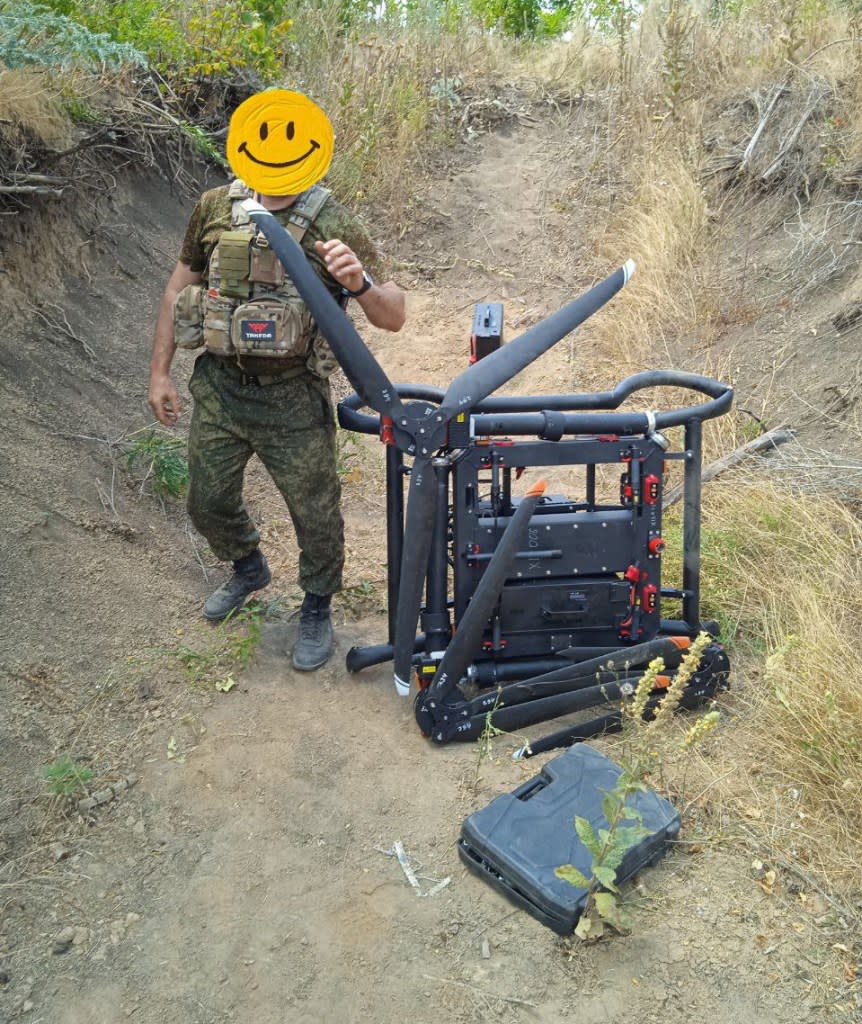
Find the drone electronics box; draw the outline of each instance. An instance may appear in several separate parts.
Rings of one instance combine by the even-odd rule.
[[[459,842],[459,853],[465,864],[513,902],[560,935],[572,932],[586,903],[586,892],[555,876],[556,867],[572,863],[588,879],[591,875],[591,856],[575,832],[575,816],[586,818],[596,830],[609,827],[601,806],[606,793],[614,788],[623,769],[592,747],[578,743],[546,764],[540,774],[510,793],[500,796],[465,820]],[[641,813],[644,827],[651,833],[627,852],[616,874],[617,885],[626,881],[644,867],[662,858],[668,841],[678,834],[681,819],[672,805],[653,792],[641,792],[628,799],[629,806]]]
[[[499,303],[480,303],[475,306],[471,340],[471,348],[470,363],[474,363],[499,348],[502,342],[503,334],[503,305]]]

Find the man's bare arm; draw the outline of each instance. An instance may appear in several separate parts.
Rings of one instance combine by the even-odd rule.
[[[399,331],[406,321],[406,306],[404,293],[399,286],[391,280],[381,285],[376,284],[355,300],[359,303],[370,323],[377,327],[395,332]]]
[[[175,426],[181,414],[181,405],[178,394],[170,377],[170,368],[176,349],[173,326],[173,307],[175,298],[187,285],[201,283],[202,275],[185,264],[178,261],[168,281],[161,300],[155,331],[150,367],[148,401],[158,421],[166,426]]]
[[[395,332],[400,330],[406,320],[406,306],[404,293],[398,285],[391,281],[379,285],[375,284],[356,299],[371,324],[377,327]],[[362,287],[364,267],[352,249],[338,238],[325,242],[315,242],[317,251],[323,258],[329,272],[336,281],[350,291],[357,291]]]

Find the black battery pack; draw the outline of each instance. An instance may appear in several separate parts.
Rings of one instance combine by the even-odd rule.
[[[596,831],[609,827],[601,806],[606,793],[614,788],[623,769],[593,747],[579,743],[546,764],[540,774],[508,794],[503,794],[464,821],[458,847],[462,862],[504,895],[561,936],[572,932],[584,908],[587,892],[557,877],[554,872],[561,865],[572,864],[587,878],[591,877],[591,856],[580,840],[574,826],[575,816],[587,819]],[[642,816],[643,825],[651,833],[627,852],[615,876],[618,886],[627,881],[643,867],[657,862],[665,853],[667,842],[678,834],[681,817],[671,804],[652,791],[636,793],[627,803]]]
[[[501,346],[503,337],[503,303],[480,303],[475,305],[471,341],[470,364],[475,363]]]

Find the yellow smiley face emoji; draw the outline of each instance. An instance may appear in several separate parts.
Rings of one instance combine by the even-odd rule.
[[[321,179],[331,163],[334,137],[331,123],[320,107],[303,95],[288,90],[274,89],[256,94],[239,105],[231,117],[226,146],[228,161],[235,174],[258,193],[278,196],[299,194]]]

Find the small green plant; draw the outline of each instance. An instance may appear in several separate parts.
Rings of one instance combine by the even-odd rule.
[[[381,582],[368,579],[362,579],[357,583],[343,587],[339,595],[339,605],[355,619],[379,610],[381,605],[381,595],[377,585]]]
[[[493,716],[499,706],[501,691],[498,687],[493,707],[486,714],[483,729],[476,742],[476,757],[472,787],[474,793],[478,792],[481,767],[484,761],[490,759],[493,754],[493,741],[500,736],[508,736],[517,740],[522,747],[529,745],[526,737],[511,733],[497,727],[493,723]]]
[[[492,718],[494,712],[498,706],[501,692],[498,690],[494,705],[490,711],[485,715],[485,720],[482,732],[477,739],[475,767],[473,781],[473,788],[474,794],[478,789],[482,762],[491,756],[493,739],[503,733],[493,725]]]
[[[184,493],[189,481],[189,474],[185,440],[163,431],[153,429],[141,434],[125,445],[127,464],[130,471],[144,471],[143,482],[152,479],[153,488],[157,494],[179,497]]]
[[[755,440],[763,434],[766,428],[764,423],[760,420],[755,418],[751,418],[742,423],[739,428],[739,434],[743,442],[747,443]]]
[[[191,683],[197,685],[216,685],[217,689],[227,692],[235,685],[224,685],[233,670],[246,668],[251,662],[259,646],[264,622],[275,615],[278,607],[278,598],[268,602],[252,601],[240,610],[231,614],[213,630],[207,630],[207,638],[201,649],[184,644],[175,649],[173,653],[182,666],[185,677]]]
[[[197,152],[222,166],[226,171],[230,168],[220,147],[214,142],[212,137],[205,129],[198,125],[185,121],[179,121],[179,128],[188,139],[191,145]]]
[[[274,612],[275,602],[263,603],[254,600],[237,612],[230,615],[220,627],[224,635],[223,655],[231,664],[241,668],[248,667],[260,643],[263,623]]]
[[[590,822],[582,817],[575,817],[575,827],[579,838],[591,856],[591,877],[587,877],[571,864],[563,865],[556,869],[557,876],[575,886],[588,890],[587,902],[574,932],[581,939],[593,939],[601,937],[605,921],[621,932],[628,929],[628,919],[619,901],[619,889],[616,884],[616,873],[628,851],[650,833],[643,825],[640,813],[628,805],[628,800],[638,792],[646,790],[637,764],[624,769],[614,789],[606,793],[603,803],[603,811],[609,828],[595,830]]]
[[[360,477],[359,463],[362,452],[362,448],[357,434],[339,427],[336,436],[336,470],[342,483],[354,482]]]
[[[581,939],[593,940],[602,937],[606,923],[619,931],[627,931],[629,923],[615,879],[626,853],[650,833],[644,826],[641,814],[628,803],[636,793],[647,790],[646,780],[661,770],[663,762],[672,751],[678,753],[688,751],[717,725],[719,713],[713,710],[702,716],[673,747],[669,741],[668,727],[711,637],[702,632],[690,646],[650,721],[643,720],[653,694],[666,683],[664,659],[656,658],[651,662],[623,711],[623,733],[630,754],[622,762],[622,771],[614,788],[606,793],[603,802],[603,812],[608,827],[595,829],[590,821],[582,817],[575,817],[575,830],[591,858],[590,877],[571,864],[561,865],[555,872],[558,877],[587,892],[587,900],[574,933]]]
[[[77,123],[86,124],[97,124],[101,122],[99,114],[83,100],[78,96],[71,94],[64,100],[62,105],[65,112],[70,119]]]
[[[218,663],[219,656],[216,650],[206,651],[200,651],[186,645],[180,645],[173,653],[182,666],[187,679],[194,684],[208,676]]]
[[[47,783],[51,793],[56,796],[69,797],[76,797],[86,794],[86,786],[95,776],[92,770],[79,764],[67,754],[57,756],[56,760],[43,768],[42,774]]]

